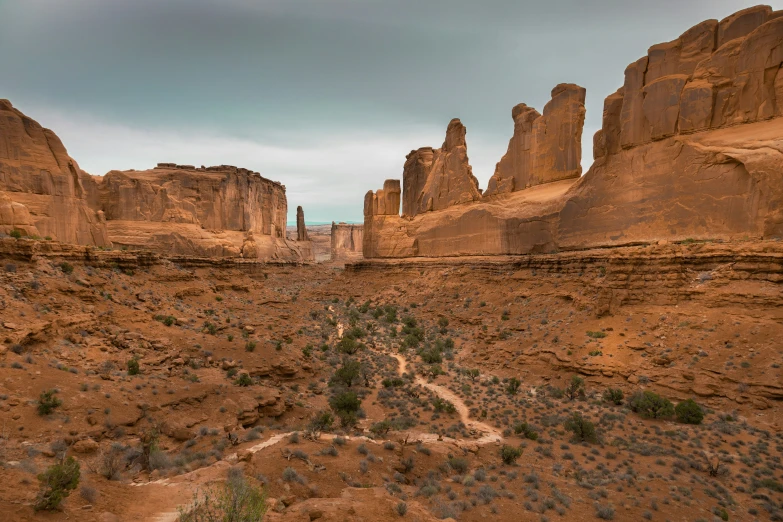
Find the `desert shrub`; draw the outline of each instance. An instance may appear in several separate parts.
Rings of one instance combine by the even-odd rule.
[[[66,274],[70,274],[74,271],[74,266],[67,262],[63,262],[59,264],[59,266],[62,272]]]
[[[251,378],[248,373],[247,373],[242,372],[236,382],[237,386],[245,387],[249,386],[253,384],[253,382]]]
[[[595,505],[596,513],[596,517],[603,520],[613,520],[614,518],[615,511],[613,507],[608,505],[603,505],[597,504]]]
[[[443,399],[437,396],[432,402],[434,410],[437,412],[443,412],[451,414],[456,412],[456,408],[454,404],[447,400]]]
[[[313,416],[307,428],[310,433],[319,433],[327,431],[332,428],[334,421],[334,417],[330,411],[321,411]]]
[[[57,392],[54,388],[49,390],[45,390],[40,393],[37,406],[38,414],[43,416],[51,414],[54,410],[62,404],[62,401],[55,395]]]
[[[504,464],[510,465],[514,463],[522,454],[522,450],[521,448],[505,445],[500,448],[500,457]]]
[[[511,395],[516,395],[521,385],[521,381],[518,378],[514,377],[508,381],[506,388],[507,393]]]
[[[656,419],[671,417],[674,413],[674,408],[671,402],[667,399],[651,391],[638,392],[631,396],[628,402],[629,408],[643,417]]]
[[[338,351],[345,354],[352,355],[359,351],[361,344],[357,342],[354,338],[345,336],[338,342],[337,347]]]
[[[248,352],[252,352],[255,350],[257,343],[254,341],[247,341],[245,346],[245,350]]]
[[[40,484],[40,489],[33,508],[37,511],[44,510],[54,510],[58,509],[63,500],[69,496],[71,491],[73,491],[78,485],[80,477],[80,466],[76,460],[71,456],[66,459],[53,465],[37,477]]]
[[[392,423],[388,420],[384,420],[375,423],[370,426],[370,431],[376,436],[381,436],[386,434],[392,427]]]
[[[442,355],[440,351],[435,347],[427,347],[429,348],[423,349],[418,352],[423,361],[428,364],[437,364],[442,362]],[[409,346],[416,347],[406,342],[405,344]],[[415,343],[418,344],[418,341]]]
[[[97,464],[93,470],[108,480],[119,480],[122,471],[125,467],[124,449],[119,443],[111,446],[108,450],[104,450],[100,452],[97,458]]]
[[[565,422],[564,425],[565,429],[573,433],[573,439],[578,442],[588,442],[593,443],[597,442],[597,436],[594,424],[585,418],[578,412],[574,412]]]
[[[467,460],[463,458],[454,457],[448,459],[448,465],[455,471],[460,474],[465,474],[469,468],[469,464]]]
[[[565,394],[569,399],[573,400],[577,398],[580,398],[585,396],[584,380],[581,377],[574,375],[565,390]]]
[[[336,370],[329,383],[336,384],[341,384],[345,386],[350,387],[359,380],[361,372],[361,363],[356,360],[348,358],[344,359],[341,367]]]
[[[265,495],[262,490],[253,486],[240,475],[232,477],[222,485],[210,487],[195,495],[193,502],[187,511],[180,509],[178,522],[203,522],[234,521],[238,522],[262,520],[267,509]]]
[[[609,388],[603,393],[603,400],[606,402],[612,403],[616,405],[620,405],[623,403],[624,397],[623,391],[619,389]]]
[[[93,505],[95,503],[98,497],[98,493],[96,489],[89,485],[85,484],[80,487],[80,496]]]
[[[135,358],[131,359],[127,362],[127,371],[128,375],[135,375],[139,374],[140,369],[138,360]]]
[[[692,399],[688,399],[677,404],[675,408],[675,414],[678,421],[687,424],[700,424],[704,418],[704,414],[701,407]]]
[[[515,433],[518,435],[521,434],[526,438],[530,440],[536,441],[538,438],[538,433],[530,426],[524,422],[520,422],[515,424],[513,428]]]
[[[22,231],[18,229],[13,229],[9,234],[9,236],[16,239],[20,239],[22,236]]]
[[[176,323],[176,319],[174,316],[168,315],[169,316],[163,315],[156,315],[152,318],[157,321],[162,323],[166,326],[169,327]]]
[[[405,516],[407,512],[407,504],[404,502],[399,502],[396,506],[395,510],[400,517]]]
[[[587,331],[586,333],[588,337],[589,337],[597,339],[604,338],[608,335],[604,332],[600,331]]]
[[[382,380],[382,385],[386,388],[399,387],[404,385],[405,381],[401,378],[387,378]]]
[[[355,392],[345,392],[340,394],[332,396],[329,400],[330,407],[341,420],[341,424],[346,428],[355,424],[357,419],[357,415],[361,405],[361,401]]]

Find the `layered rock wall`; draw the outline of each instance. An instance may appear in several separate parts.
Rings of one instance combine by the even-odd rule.
[[[514,122],[514,133],[511,139],[506,153],[498,164],[483,196],[512,192],[538,185],[566,179],[578,178],[582,174],[581,161],[581,139],[585,116],[585,89],[574,84],[561,84],[553,89],[551,101],[545,106],[543,115],[524,104],[516,105],[512,111],[512,118]]]
[[[362,252],[363,238],[363,225],[340,223],[333,223],[331,229],[331,260],[340,262],[360,260],[363,256]]]
[[[536,163],[537,123],[543,119],[580,123],[579,106],[585,95],[576,86],[555,88],[552,104],[565,110],[545,109],[543,117],[525,105],[514,107],[515,133],[485,195],[480,200],[399,216],[365,212],[364,257],[396,257],[519,254],[656,242],[661,240],[758,238],[783,238],[783,59],[783,13],[761,6],[741,11],[721,21],[708,20],[684,32],[678,39],[651,47],[647,55],[626,68],[624,86],[605,99],[602,129],[594,137],[595,163],[583,177],[576,177],[576,126],[547,125],[546,143],[561,144],[546,154],[554,163]],[[406,161],[404,203],[420,202],[422,174],[427,179],[428,150],[420,149]],[[573,93],[566,103],[554,103],[557,96]]]
[[[102,214],[89,207],[86,195],[92,180],[68,154],[60,139],[50,130],[45,128],[13,107],[8,100],[0,100],[0,230],[7,233],[17,230],[24,235],[47,237],[60,241],[84,245],[107,246],[109,242],[105,221]]]

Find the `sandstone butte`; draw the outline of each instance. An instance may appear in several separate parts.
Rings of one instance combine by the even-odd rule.
[[[93,246],[148,250],[181,256],[235,258],[270,261],[311,261],[312,253],[303,221],[295,242],[285,236],[287,207],[285,187],[249,170],[228,165],[198,168],[194,166],[165,163],[146,171],[111,171],[103,176],[92,176],[81,170],[55,134],[14,108],[8,100],[0,100],[0,230],[7,233],[15,230],[24,236],[49,238],[59,242]]]
[[[332,222],[331,228],[331,260],[339,262],[362,260],[363,230],[363,225]]]
[[[545,253],[579,249],[692,239],[783,238],[783,17],[783,12],[759,5],[719,20],[707,20],[687,30],[677,40],[652,46],[647,55],[627,67],[623,86],[605,99],[602,128],[594,135],[594,164],[581,176],[581,140],[585,111],[585,89],[572,84],[557,85],[542,114],[522,103],[513,108],[514,134],[484,193],[479,189],[468,160],[464,126],[457,119],[450,122],[442,149],[421,148],[408,154],[403,170],[402,191],[398,180],[387,180],[382,190],[367,193],[364,206],[365,226],[363,251],[366,258],[388,258]]]

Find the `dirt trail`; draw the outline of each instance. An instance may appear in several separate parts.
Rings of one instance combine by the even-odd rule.
[[[462,422],[471,429],[483,433],[482,437],[474,441],[451,440],[459,446],[465,445],[466,443],[482,445],[502,441],[502,437],[501,432],[491,425],[471,419],[469,413],[469,409],[459,397],[450,390],[442,386],[427,381],[420,376],[416,375],[414,383],[430,390],[440,397],[454,404]],[[399,363],[398,372],[401,376],[407,372],[407,361],[401,354],[391,354]],[[423,437],[431,438],[436,436],[432,434],[427,434]]]

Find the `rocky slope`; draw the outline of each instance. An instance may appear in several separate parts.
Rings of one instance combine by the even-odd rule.
[[[583,113],[579,111],[583,92],[576,87],[555,89],[553,101],[565,92],[573,92],[560,119],[568,124],[557,127],[550,143],[573,144],[564,148],[544,148],[548,163],[535,163],[536,125],[556,113],[540,116],[526,105],[514,108],[515,133],[486,193],[498,196],[473,201],[466,199],[422,213],[379,212],[365,204],[365,257],[390,257],[517,254],[695,238],[777,238],[783,236],[783,184],[778,174],[783,170],[783,136],[782,101],[783,16],[764,5],[739,12],[721,21],[710,20],[693,27],[676,40],[651,47],[647,55],[627,68],[624,86],[606,99],[602,129],[594,136],[596,162],[583,177],[569,180],[579,172],[574,170]],[[423,193],[421,181],[403,184],[403,201],[416,201]],[[552,174],[552,165],[562,167],[561,174]]]

